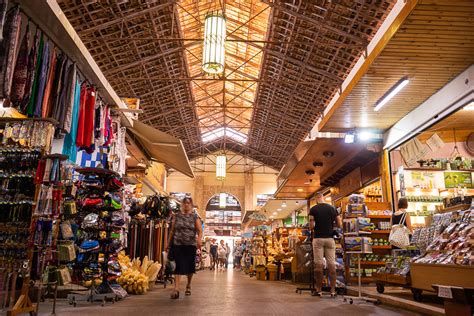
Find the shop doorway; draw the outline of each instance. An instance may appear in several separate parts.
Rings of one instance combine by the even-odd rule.
[[[229,245],[231,255],[229,257],[229,264],[232,264],[232,256],[234,245],[241,240],[241,233],[242,235],[241,226],[242,221],[241,212],[241,205],[238,199],[234,195],[227,193],[219,193],[210,198],[206,206],[206,215],[204,233],[205,238],[212,239],[216,239],[218,243],[222,240]]]

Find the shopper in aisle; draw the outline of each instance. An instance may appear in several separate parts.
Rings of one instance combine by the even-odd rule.
[[[226,243],[226,253],[225,266],[226,270],[228,268],[229,260],[230,255],[231,251],[230,247],[228,243]]]
[[[236,269],[241,269],[241,262],[243,251],[243,247],[241,243],[238,243],[234,249],[233,253],[234,267]]]
[[[221,240],[219,245],[218,248],[218,255],[219,267],[222,269],[224,269],[226,260],[227,250],[224,240]]]
[[[187,276],[187,283],[185,295],[191,295],[191,283],[193,275],[196,271],[196,256],[197,248],[201,249],[202,237],[202,229],[201,223],[197,215],[193,209],[193,202],[191,198],[187,197],[182,200],[182,209],[173,216],[171,230],[167,246],[168,252],[175,261],[176,262],[174,290],[170,297],[173,299],[179,298],[179,289],[182,274]]]
[[[408,204],[408,200],[405,198],[400,198],[398,202],[398,210],[392,214],[392,225],[402,224],[406,226],[411,232],[412,230],[410,216],[407,212]]]
[[[210,250],[210,259],[211,261],[210,270],[213,270],[217,268],[218,266],[218,246],[216,242],[216,239],[212,239],[211,241]]]
[[[335,242],[333,237],[334,233],[334,226],[342,227],[342,220],[336,209],[332,205],[325,203],[323,195],[318,193],[316,197],[318,204],[312,207],[309,214],[310,220],[310,227],[313,231],[313,252],[315,268],[316,290],[314,295],[321,296],[323,279],[323,272],[324,258],[326,259],[327,267],[329,272],[330,284],[330,292],[332,297],[335,297],[336,293],[336,249]]]

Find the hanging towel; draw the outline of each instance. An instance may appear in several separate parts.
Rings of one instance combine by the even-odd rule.
[[[9,98],[12,85],[13,73],[15,65],[15,59],[20,35],[21,17],[19,7],[15,6],[6,13],[5,20],[5,24],[3,28],[3,39],[0,44],[0,98]]]
[[[10,97],[13,107],[19,108],[25,94],[25,90],[28,77],[28,56],[29,52],[28,47],[28,43],[30,42],[30,38],[29,23],[26,29],[26,31],[21,43],[13,76],[13,80],[11,93],[11,97]]]
[[[400,147],[400,152],[407,166],[411,166],[417,163],[417,161],[423,158],[428,152],[428,147],[423,144],[416,138],[414,138],[405,144],[401,146]]]

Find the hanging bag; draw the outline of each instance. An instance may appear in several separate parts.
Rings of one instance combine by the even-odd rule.
[[[406,249],[410,244],[410,238],[409,240],[410,230],[405,226],[405,222],[407,214],[406,211],[402,216],[402,217],[399,224],[392,225],[391,231],[389,236],[389,240],[390,244],[394,246],[402,249]]]

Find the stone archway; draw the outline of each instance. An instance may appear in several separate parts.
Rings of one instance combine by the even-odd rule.
[[[236,196],[225,191],[221,191],[211,197],[206,204],[205,210],[206,216],[204,220],[205,222],[204,236],[209,237],[240,238],[242,233],[241,221],[242,219],[242,208],[240,203]],[[227,202],[225,207],[220,206],[220,197],[221,193],[225,193]]]

